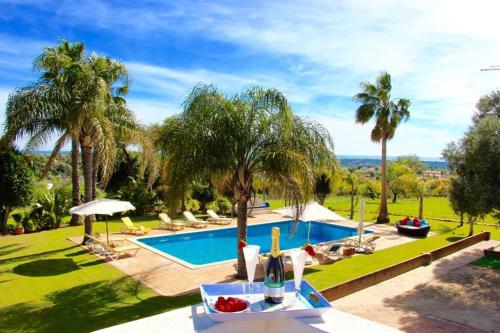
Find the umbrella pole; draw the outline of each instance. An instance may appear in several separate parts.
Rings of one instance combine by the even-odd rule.
[[[109,238],[108,223],[108,218],[106,214],[105,218],[106,222],[106,233],[107,243],[109,247]]]
[[[310,233],[311,225],[311,221],[309,221],[308,231],[307,238],[307,242],[310,242]]]
[[[359,216],[361,226],[363,224],[364,216],[364,200],[361,200],[360,207],[360,209]],[[359,236],[359,246],[361,246],[362,233],[360,231]]]

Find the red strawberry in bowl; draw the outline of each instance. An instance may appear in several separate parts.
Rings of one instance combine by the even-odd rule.
[[[228,297],[227,299],[221,296],[219,296],[215,304],[215,305],[210,304],[210,307],[214,310],[218,312],[233,312],[231,313],[241,312],[245,311],[249,306],[249,304],[247,301],[237,298],[232,297]]]

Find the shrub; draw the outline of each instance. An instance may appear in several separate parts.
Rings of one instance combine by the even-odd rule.
[[[191,198],[196,199],[200,204],[199,210],[204,211],[206,210],[206,206],[215,200],[216,196],[215,192],[213,188],[212,184],[205,185],[195,184],[193,186]]]
[[[28,205],[31,201],[33,190],[33,173],[23,156],[12,150],[4,150],[0,152],[0,217],[2,233],[5,234],[8,232],[7,222],[9,214],[17,207]]]
[[[223,198],[217,200],[218,211],[222,214],[226,214],[231,208],[231,204],[230,203],[227,199]]]
[[[210,209],[216,212],[216,213],[225,214],[231,209],[231,205],[229,201],[227,199],[218,197],[219,198],[214,201],[207,206],[207,209]]]
[[[194,199],[188,199],[185,204],[186,205],[186,209],[190,211],[198,211],[200,207],[200,205],[198,201]]]
[[[60,225],[63,217],[68,214],[68,211],[72,203],[72,197],[71,186],[63,185],[58,187],[44,190],[37,193],[36,202],[35,206],[32,209],[27,220],[23,225],[26,224],[26,230],[35,228],[37,230],[45,230],[58,228]],[[28,220],[31,220],[31,226]]]
[[[122,188],[114,194],[110,194],[109,196],[120,200],[129,201],[135,206],[136,210],[132,212],[137,215],[142,215],[155,211],[158,204],[159,199],[154,191],[148,190],[146,184],[141,180],[137,180],[132,177],[128,177],[128,180]]]

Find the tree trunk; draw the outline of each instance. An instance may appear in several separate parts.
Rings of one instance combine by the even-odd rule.
[[[350,219],[352,220],[354,216],[354,191],[351,189],[350,195],[351,199],[350,214]]]
[[[185,202],[185,198],[183,195],[181,202],[181,211],[183,212],[187,210]]]
[[[397,192],[393,191],[392,192],[393,194],[392,203],[396,203],[397,199]]]
[[[473,231],[474,223],[476,218],[472,217],[469,216],[469,225],[470,227],[468,236],[472,236],[473,235]]]
[[[96,200],[97,190],[98,168],[98,160],[97,153],[94,149],[92,157],[92,200]]]
[[[7,225],[9,215],[13,209],[9,207],[2,207],[0,208],[1,226],[1,232],[4,236],[8,234],[8,230]]]
[[[82,161],[83,165],[84,187],[84,196],[85,202],[92,201],[92,171],[93,149],[90,137],[85,137],[83,144],[83,157]],[[85,234],[92,235],[92,225],[95,220],[95,215],[90,215],[85,217]],[[87,240],[87,237],[84,236],[84,244]]]
[[[423,209],[424,199],[423,195],[419,195],[419,213],[418,218],[421,219],[423,218]]]
[[[243,252],[238,246],[239,240],[247,240],[247,200],[246,196],[241,196],[238,202],[237,215],[237,235],[236,246],[238,250],[237,271],[236,278],[241,279],[247,279],[247,274],[245,262]]]
[[[237,216],[236,205],[236,200],[232,199],[230,200],[231,204],[231,217],[233,217]]]
[[[81,204],[80,196],[80,192],[79,157],[79,143],[78,136],[72,136],[71,149],[71,157],[72,175],[71,173],[72,181],[72,202],[73,206],[77,206]],[[82,224],[82,218],[78,215],[74,214],[71,218],[70,225],[74,226]]]
[[[387,156],[386,147],[387,141],[385,133],[382,138],[382,145],[381,168],[381,201],[379,214],[377,218],[377,223],[388,223],[390,220],[388,216],[387,199],[387,165],[386,160]]]
[[[460,227],[463,226],[464,222],[464,214],[462,211],[460,214],[460,225],[459,225]]]

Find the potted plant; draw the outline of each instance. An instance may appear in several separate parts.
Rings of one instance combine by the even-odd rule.
[[[356,253],[356,249],[355,247],[347,246],[348,247],[344,247],[343,251],[343,255],[346,256],[352,256]]]
[[[14,231],[16,235],[19,235],[24,234],[24,229],[22,225],[23,216],[19,213],[15,214],[12,215],[12,216],[16,223],[16,226]]]

